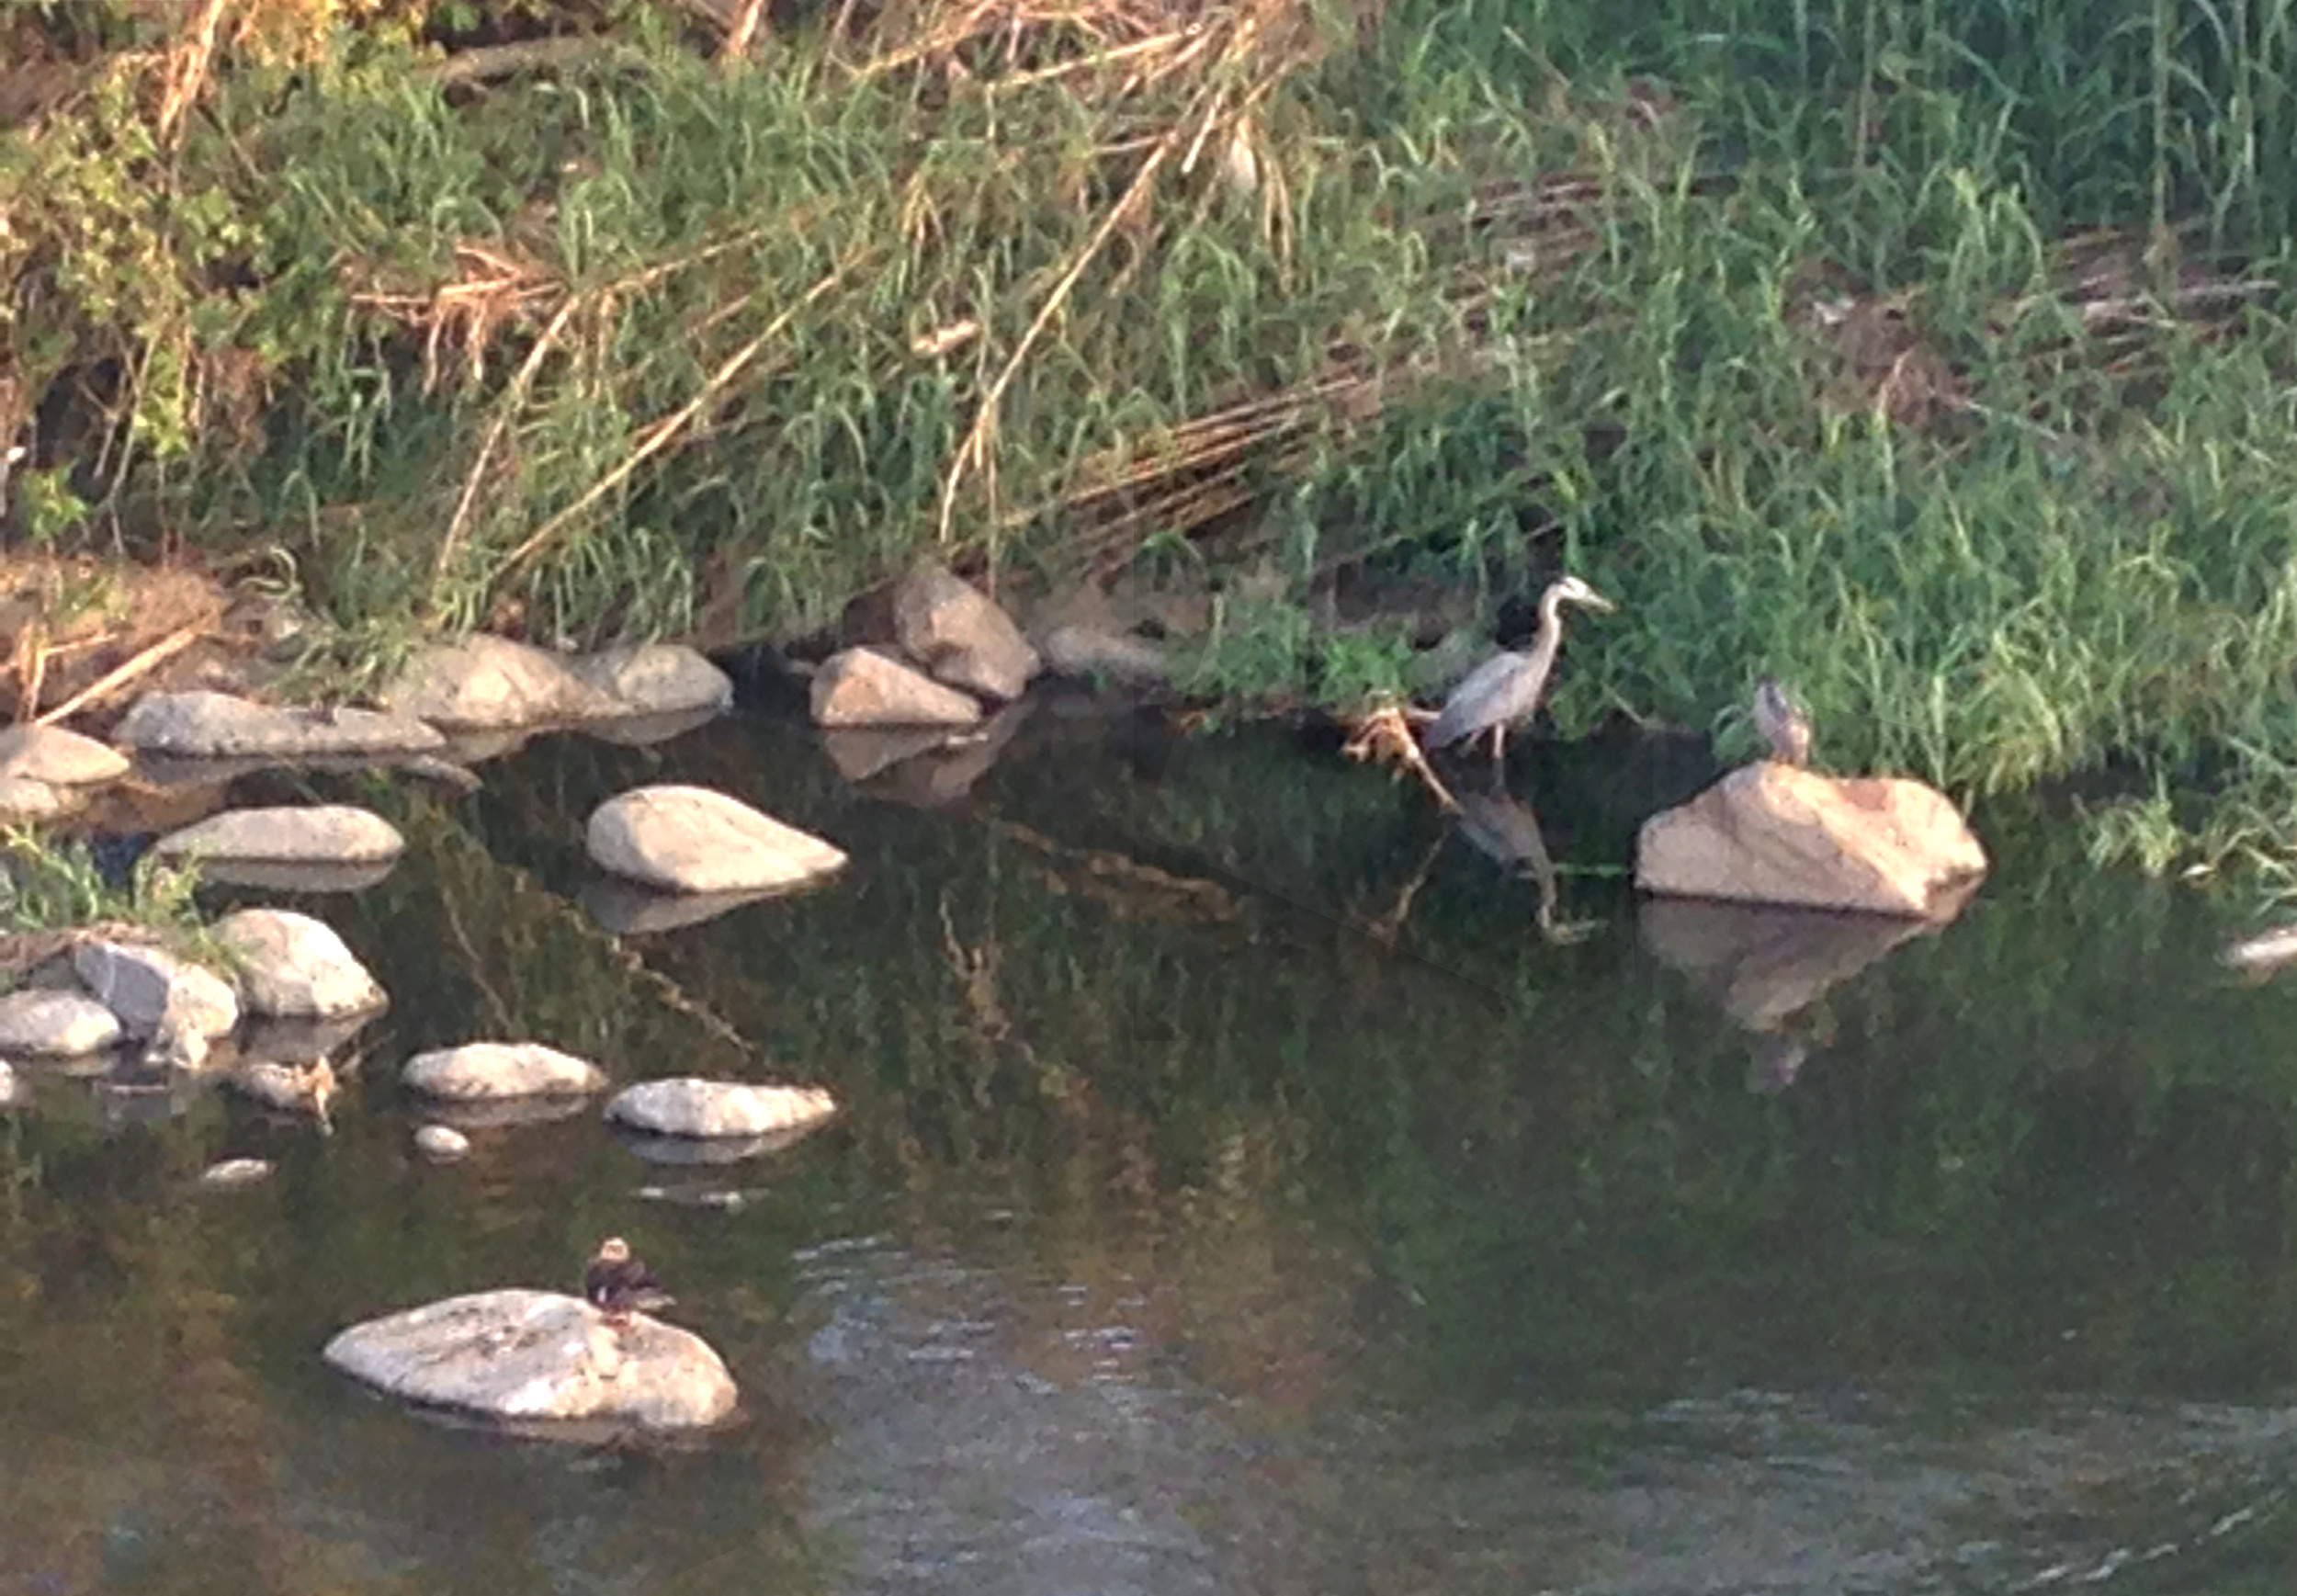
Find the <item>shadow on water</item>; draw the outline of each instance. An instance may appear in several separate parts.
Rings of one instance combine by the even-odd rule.
[[[2283,1495],[2292,1459],[2297,989],[2237,986],[2212,963],[2224,912],[2208,899],[2093,872],[2031,811],[1981,817],[2000,865],[1984,894],[1942,932],[1804,923],[1634,900],[1615,873],[1640,816],[1704,779],[1703,750],[1634,745],[1522,752],[1507,794],[1448,835],[1415,790],[1271,730],[1171,741],[1154,721],[1050,707],[1016,720],[979,768],[909,771],[846,749],[849,787],[804,727],[755,715],[650,747],[554,737],[485,772],[475,794],[354,777],[246,776],[247,796],[351,795],[382,807],[413,845],[380,885],[300,900],[340,928],[396,995],[325,1140],[199,1092],[129,1124],[101,1116],[85,1083],[42,1073],[31,1110],[0,1119],[0,1593],[28,1591],[1564,1590],[1589,1592],[2284,1590],[2297,1554]],[[743,1425],[698,1451],[538,1446],[419,1420],[329,1377],[316,1349],[353,1319],[488,1285],[566,1285],[607,1231],[631,1236],[742,1381]],[[482,1036],[527,1036],[600,1058],[618,1079],[690,1072],[821,1081],[848,1105],[828,1132],[722,1166],[650,1163],[590,1115],[474,1127],[467,1163],[424,1165],[395,1067],[413,1049]],[[831,887],[686,923],[598,888],[581,855],[583,819],[615,790],[662,778],[718,785],[840,843],[854,863]],[[202,1192],[198,1171],[237,1154],[279,1160],[263,1185]]]

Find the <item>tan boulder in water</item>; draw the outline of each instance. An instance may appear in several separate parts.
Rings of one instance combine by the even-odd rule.
[[[1929,917],[1949,911],[1988,866],[1986,853],[1949,798],[1922,783],[1902,778],[1839,778],[1765,760],[1733,772],[1694,798],[1646,821],[1637,843],[1636,886],[1656,894]]]
[[[410,1402],[515,1421],[606,1421],[651,1430],[713,1426],[733,1412],[739,1393],[718,1353],[694,1334],[637,1313],[617,1327],[581,1299],[540,1290],[499,1289],[448,1299],[353,1326],[337,1334],[323,1350],[328,1365]]]

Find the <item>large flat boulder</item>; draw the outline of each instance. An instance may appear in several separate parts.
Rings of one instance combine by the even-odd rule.
[[[574,1097],[600,1091],[608,1083],[605,1072],[595,1064],[538,1043],[477,1042],[418,1054],[404,1065],[402,1079],[408,1087],[441,1100],[470,1102],[539,1096]]]
[[[589,818],[585,843],[594,863],[617,876],[667,890],[690,893],[761,891],[794,887],[837,871],[847,856],[831,843],[779,821],[727,795],[705,788],[670,785],[638,788],[603,803]]]
[[[479,633],[453,643],[435,645],[419,651],[380,696],[389,709],[441,727],[456,729],[498,729],[554,724],[610,717],[619,712],[616,700],[581,678],[562,659],[542,650],[497,637]]]
[[[265,1016],[327,1019],[371,1012],[388,1003],[382,988],[330,926],[311,917],[288,911],[256,908],[236,911],[216,923],[212,934],[237,962],[242,993],[247,1012]]]
[[[584,1301],[557,1293],[506,1288],[459,1296],[352,1326],[331,1340],[322,1353],[328,1365],[404,1400],[495,1419],[530,1422],[608,1421],[651,1429],[697,1428],[718,1423],[733,1411],[739,1393],[720,1357],[697,1336],[638,1313],[617,1330]]]
[[[113,729],[113,740],[124,747],[192,759],[266,758],[283,762],[334,755],[422,753],[440,748],[444,740],[436,729],[403,715],[349,708],[290,708],[263,705],[225,694],[205,690],[146,695]]]
[[[0,995],[0,1053],[61,1058],[87,1056],[114,1047],[123,1036],[123,1026],[109,1008],[95,998],[78,990],[30,989]]]
[[[898,726],[969,726],[982,719],[982,707],[974,698],[944,685],[874,649],[855,647],[834,655],[819,667],[810,685],[810,711],[815,723],[825,728]]]
[[[395,861],[404,850],[404,838],[389,821],[365,809],[345,804],[271,807],[227,810],[165,835],[154,844],[155,851],[169,858],[199,855],[223,859],[299,865],[369,866]]]
[[[821,1088],[730,1082],[687,1077],[662,1079],[638,1083],[618,1093],[606,1107],[606,1118],[640,1131],[681,1138],[752,1137],[805,1130],[833,1117],[838,1108],[832,1094]]]
[[[130,1036],[141,1038],[165,1033],[210,1039],[227,1035],[236,1027],[240,1014],[238,1000],[231,986],[212,972],[154,945],[93,939],[76,945],[73,957],[74,970],[92,993],[113,1013]]]
[[[51,726],[13,726],[0,730],[0,779],[19,778],[58,787],[97,785],[120,778],[130,768],[129,760],[111,746],[67,730]]]
[[[735,690],[730,677],[696,650],[679,644],[650,643],[607,650],[569,661],[569,668],[582,681],[616,705],[618,713],[632,716],[656,716],[704,709],[724,709],[732,704]]]
[[[1930,918],[1958,909],[1970,885],[1988,868],[1986,853],[1949,798],[1919,782],[1896,778],[1839,778],[1765,760],[1735,771],[1687,803],[1650,818],[1638,837],[1635,885],[1649,893]]]
[[[893,597],[896,637],[903,651],[938,681],[998,701],[1018,698],[1040,668],[1040,658],[1011,618],[991,600],[942,567],[927,563],[911,570],[897,585]]]

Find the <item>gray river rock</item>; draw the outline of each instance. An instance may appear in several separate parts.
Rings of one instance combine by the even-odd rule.
[[[602,1090],[607,1083],[606,1072],[593,1063],[539,1043],[476,1042],[417,1054],[402,1069],[402,1081],[412,1089],[440,1100],[468,1102],[533,1097],[579,1097]]]
[[[687,1078],[648,1081],[627,1088],[610,1102],[605,1111],[608,1120],[659,1136],[696,1138],[750,1138],[804,1131],[826,1122],[838,1111],[834,1098],[826,1089],[782,1085],[762,1085]]]
[[[817,725],[835,729],[878,727],[968,727],[982,719],[982,707],[971,696],[945,685],[875,648],[862,647],[844,651],[825,661],[814,673],[809,689],[812,718]]]
[[[241,1006],[231,986],[213,972],[153,945],[96,939],[77,945],[73,954],[74,969],[94,995],[109,1008],[130,1037],[150,1037],[165,1027],[211,1039],[230,1034],[238,1024]]]
[[[845,853],[821,839],[781,822],[725,794],[702,787],[667,785],[639,788],[613,798],[592,813],[585,830],[586,845],[594,863],[615,875],[663,890],[713,894],[767,891],[800,886],[838,871],[847,862]]]
[[[388,865],[404,853],[404,839],[394,826],[371,811],[349,805],[309,805],[232,809],[210,817],[160,839],[153,848],[164,857],[198,856],[276,864],[341,866]]]
[[[19,778],[63,787],[107,783],[125,775],[130,767],[129,760],[109,745],[60,727],[18,725],[0,730],[0,779]]]
[[[911,569],[898,582],[892,597],[896,635],[902,651],[922,665],[935,680],[969,693],[1005,702],[1020,697],[1041,667],[1038,655],[1006,613],[985,594],[938,565],[927,564]]]
[[[459,1296],[352,1326],[331,1340],[322,1353],[329,1365],[402,1399],[509,1421],[617,1421],[645,1429],[673,1430],[714,1426],[733,1412],[739,1393],[719,1355],[698,1337],[639,1313],[617,1332],[587,1303],[560,1294],[522,1289],[500,1289]]]
[[[289,708],[258,704],[223,693],[204,690],[146,695],[112,730],[115,741],[128,748],[191,759],[237,759],[258,756],[285,763],[328,755],[410,753],[436,750],[445,741],[438,731],[415,718],[352,708]]]
[[[330,926],[305,914],[272,909],[249,909],[234,912],[215,924],[212,934],[238,962],[241,989],[248,1013],[267,1017],[329,1019],[367,1013],[385,1006],[388,1000],[381,987]]]
[[[119,1020],[106,1004],[81,991],[32,989],[0,995],[0,1052],[52,1057],[84,1056],[99,1052],[119,1043],[124,1032]]]
[[[607,650],[569,661],[569,669],[580,680],[614,704],[618,714],[629,717],[666,716],[698,710],[724,710],[734,702],[731,679],[696,651],[676,644],[651,643]]]
[[[522,728],[601,719],[617,714],[617,701],[577,675],[566,659],[526,644],[485,634],[476,634],[456,642],[421,650],[380,696],[392,711],[450,730]]]

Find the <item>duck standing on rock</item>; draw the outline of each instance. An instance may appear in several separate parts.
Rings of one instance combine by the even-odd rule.
[[[1768,743],[1772,760],[1799,768],[1808,766],[1814,734],[1809,716],[1792,693],[1774,677],[1767,674],[1758,681],[1753,702],[1753,721],[1758,731]]]
[[[584,1297],[617,1330],[626,1326],[632,1312],[655,1310],[670,1305],[673,1299],[661,1290],[661,1284],[648,1265],[633,1254],[627,1241],[618,1236],[604,1239],[584,1273]]]
[[[1617,607],[1578,577],[1566,575],[1545,589],[1538,605],[1538,624],[1528,651],[1504,651],[1474,671],[1454,689],[1423,738],[1429,749],[1440,749],[1491,733],[1495,765],[1503,763],[1507,727],[1532,718],[1542,701],[1561,643],[1561,606],[1567,602],[1607,612]]]

